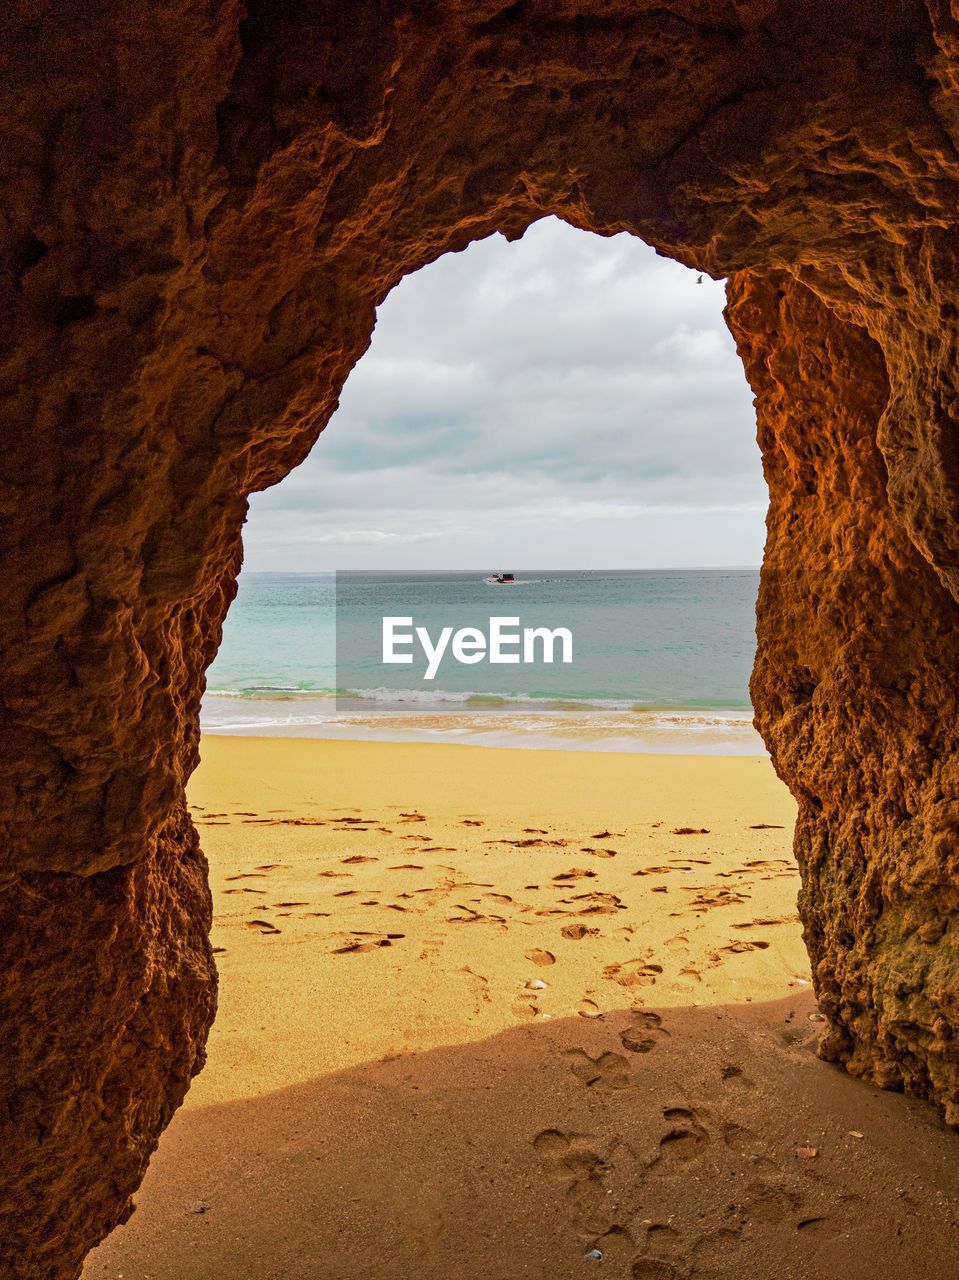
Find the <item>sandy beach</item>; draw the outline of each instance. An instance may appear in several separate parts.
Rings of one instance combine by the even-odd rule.
[[[221,991],[207,1065],[163,1138],[137,1200],[137,1213],[88,1258],[84,1280],[516,1280],[819,1277],[944,1277],[959,1223],[959,1140],[927,1105],[859,1083],[814,1056],[818,1019],[796,912],[798,873],[790,852],[794,804],[767,759],[484,749],[480,747],[208,736],[189,796],[211,866]]]

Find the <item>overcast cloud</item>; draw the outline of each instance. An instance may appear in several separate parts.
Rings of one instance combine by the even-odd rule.
[[[602,239],[547,218],[512,245],[495,235],[406,278],[381,307],[372,345],[346,382],[339,409],[306,462],[278,486],[253,498],[244,538],[248,570],[312,570],[366,568],[553,568],[758,566],[763,551],[765,500],[751,395],[722,316],[723,286],[662,258],[632,236]]]

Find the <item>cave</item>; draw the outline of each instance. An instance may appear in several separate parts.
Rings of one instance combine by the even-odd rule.
[[[845,7],[814,0],[575,0],[422,4],[407,0],[122,4],[69,0],[55,9],[15,3],[4,16],[4,513],[3,849],[3,1275],[33,1280],[77,1277],[85,1253],[128,1214],[151,1152],[202,1062],[217,997],[205,863],[183,794],[198,757],[199,699],[236,584],[247,495],[275,483],[306,456],[332,412],[347,374],[368,345],[377,306],[404,275],[495,230],[511,239],[548,214],[604,236],[626,231],[696,270],[727,279],[727,318],[754,392],[770,503],[751,700],[772,761],[800,804],[794,843],[804,882],[799,905],[825,1027],[819,1052],[856,1076],[928,1099],[959,1124],[959,765],[954,714],[959,650],[958,310],[959,24],[943,0],[881,0]]]

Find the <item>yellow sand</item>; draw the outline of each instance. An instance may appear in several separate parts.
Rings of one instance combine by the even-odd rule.
[[[954,1139],[929,1110],[857,1083],[813,1057],[816,1012],[795,908],[798,878],[790,847],[795,806],[765,758],[683,757],[285,739],[207,738],[189,796],[211,866],[221,994],[206,1067],[160,1146],[132,1219],[90,1258],[84,1277],[141,1276],[157,1280],[397,1280],[656,1277],[922,1274],[922,1258],[942,1247],[956,1177]],[[897,1198],[908,1183],[913,1203],[908,1215]]]
[[[188,1106],[245,1097],[395,1052],[483,1038],[524,1019],[622,1007],[638,991],[669,1005],[774,998],[810,975],[795,916],[796,876],[790,850],[794,803],[765,759],[654,756],[375,743],[210,738],[190,793],[217,894],[213,945],[222,947],[220,1011],[209,1047],[211,1066],[196,1082]],[[754,938],[772,944],[765,953],[722,949],[748,946]],[[555,956],[556,964],[539,964],[526,958],[537,950]],[[561,935],[570,924],[592,930],[579,940]],[[370,946],[368,952],[336,953],[357,940]],[[672,835],[681,826],[709,829],[706,834]],[[549,985],[529,995],[525,983],[538,980]],[[749,927],[756,917],[781,922]],[[256,920],[281,931],[266,934]]]

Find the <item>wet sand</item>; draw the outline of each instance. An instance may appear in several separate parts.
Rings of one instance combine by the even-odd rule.
[[[132,1218],[89,1258],[83,1277],[159,1280],[566,1280],[669,1280],[682,1277],[947,1277],[959,1223],[959,1138],[926,1105],[864,1085],[814,1057],[818,1023],[795,907],[798,878],[790,847],[794,805],[766,759],[494,750],[474,747],[209,737],[189,795],[211,865],[221,996],[206,1068],[159,1145]]]

